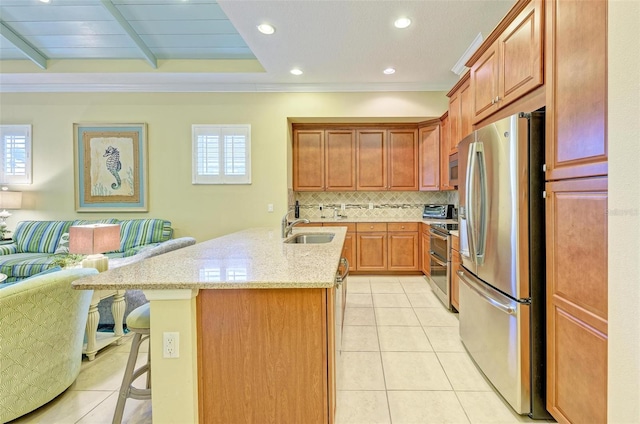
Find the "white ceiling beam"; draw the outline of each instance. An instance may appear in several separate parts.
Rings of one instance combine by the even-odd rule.
[[[12,44],[42,69],[47,69],[47,58],[42,53],[32,46],[23,38],[17,33],[7,26],[4,22],[0,21],[0,35],[5,38],[8,42]]]
[[[157,69],[157,59],[151,50],[147,46],[133,28],[116,7],[111,0],[101,0],[101,3],[119,24],[131,39],[135,43],[146,59],[154,69]]]

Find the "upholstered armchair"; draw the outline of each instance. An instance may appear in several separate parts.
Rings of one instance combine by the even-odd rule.
[[[63,270],[33,277],[0,288],[0,422],[7,422],[23,415],[49,402],[70,386],[78,376],[81,367],[83,339],[92,290],[74,290],[71,285],[73,280],[98,273],[95,269],[79,268]]]

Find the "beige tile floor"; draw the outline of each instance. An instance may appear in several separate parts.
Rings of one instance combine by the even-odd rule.
[[[447,312],[432,292],[423,277],[374,277],[350,276],[348,282],[347,305],[345,315],[340,374],[338,389],[337,424],[410,423],[506,423],[539,422],[515,414],[494,391],[471,361],[459,340],[457,314]],[[45,406],[12,422],[11,424],[40,423],[76,423],[83,424],[111,422],[119,387],[130,347],[130,335],[123,345],[105,348],[91,363],[84,359],[79,377],[69,389]],[[151,401],[127,400],[123,423],[133,424],[151,423]]]

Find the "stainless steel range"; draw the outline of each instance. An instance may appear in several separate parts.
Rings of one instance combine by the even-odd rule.
[[[425,205],[422,218],[430,224],[430,239],[429,248],[430,268],[431,272],[428,280],[434,292],[447,309],[451,309],[450,289],[452,276],[450,275],[451,265],[451,240],[450,231],[458,229],[458,223],[454,220],[455,214],[454,205]]]

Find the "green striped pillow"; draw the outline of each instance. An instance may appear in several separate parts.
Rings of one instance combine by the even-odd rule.
[[[14,242],[16,243],[18,253],[54,253],[62,234],[68,231],[71,221],[23,221],[18,223],[17,227],[14,233]]]
[[[132,220],[124,220],[120,221],[120,230],[121,238],[120,251],[123,252],[138,246],[165,241],[171,238],[172,231],[170,222],[160,219],[134,219]]]

